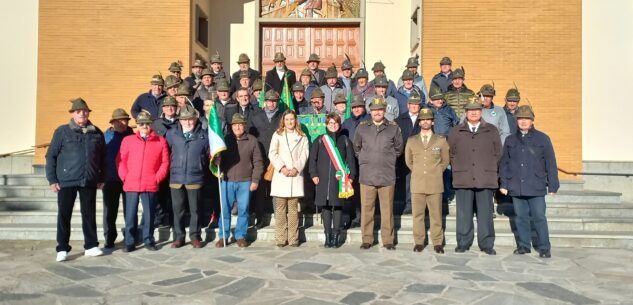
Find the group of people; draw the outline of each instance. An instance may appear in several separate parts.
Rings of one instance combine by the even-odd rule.
[[[218,54],[211,57],[209,66],[197,59],[191,67],[191,74],[182,79],[182,64],[171,63],[169,76],[153,75],[149,92],[141,94],[132,104],[131,113],[136,122],[136,132],[129,125],[130,117],[124,109],[115,109],[105,134],[89,120],[90,108],[82,98],[72,100],[69,122],[56,129],[46,155],[46,174],[52,190],[58,194],[57,261],[66,261],[69,250],[70,220],[77,192],[80,199],[85,256],[100,256],[103,252],[98,246],[95,214],[97,189],[102,189],[104,205],[103,227],[106,248],[113,248],[117,235],[116,220],[121,196],[125,221],[124,252],[136,251],[139,201],[142,205],[142,242],[147,250],[157,251],[154,235],[155,226],[172,226],[173,232],[172,249],[185,245],[187,224],[191,247],[202,248],[201,227],[208,223],[219,226],[216,248],[230,245],[231,213],[238,215],[232,240],[240,247],[248,247],[247,229],[252,215],[258,228],[266,226],[266,212],[274,212],[277,247],[299,246],[299,211],[313,206],[321,212],[325,237],[324,248],[339,248],[344,241],[341,232],[345,226],[359,226],[362,234],[361,250],[375,246],[374,223],[376,200],[380,211],[380,229],[383,248],[394,251],[394,198],[398,193],[404,204],[403,213],[413,215],[414,252],[422,252],[427,244],[425,219],[428,212],[431,242],[436,253],[444,253],[443,204],[455,196],[457,208],[456,253],[468,251],[474,242],[473,215],[477,216],[478,246],[485,254],[494,255],[493,197],[512,202],[516,214],[517,242],[516,254],[530,253],[533,246],[542,258],[551,256],[545,209],[545,194],[557,192],[559,185],[555,155],[549,136],[534,128],[535,114],[529,105],[518,106],[521,95],[516,87],[508,90],[503,108],[493,103],[496,91],[493,85],[484,84],[477,94],[466,87],[464,67],[453,70],[450,57],[441,58],[439,73],[433,77],[428,92],[415,57],[409,59],[400,78],[396,82],[387,77],[384,64],[379,61],[372,66],[373,80],[364,68],[355,71],[349,58],[342,63],[340,73],[334,65],[325,70],[319,69],[320,57],[312,53],[299,77],[286,66],[284,53],[274,55],[274,67],[263,76],[251,67],[247,54],[239,55],[239,69],[229,77]],[[317,135],[309,134],[299,120],[300,116],[324,117],[325,130]],[[227,148],[217,153],[210,149],[211,130],[220,130]],[[280,99],[283,91],[292,92],[292,101]],[[534,229],[539,237],[532,242],[531,233]]]

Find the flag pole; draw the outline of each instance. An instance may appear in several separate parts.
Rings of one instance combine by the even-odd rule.
[[[221,183],[222,176],[222,172],[220,170],[220,166],[218,163],[218,183],[219,189],[220,209],[221,224],[223,243],[223,248],[227,247],[226,246],[226,242],[228,238],[223,234],[227,231],[225,231],[225,224],[223,215],[225,211],[224,212],[223,205],[223,197],[222,192],[223,194]]]

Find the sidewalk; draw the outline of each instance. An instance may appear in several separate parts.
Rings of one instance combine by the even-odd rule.
[[[633,304],[633,251],[568,248],[553,248],[551,259],[541,259],[534,252],[530,255],[512,255],[512,248],[498,247],[496,257],[473,251],[456,255],[450,247],[445,255],[435,255],[430,246],[421,254],[412,252],[412,245],[401,244],[396,251],[387,251],[376,246],[367,251],[358,249],[358,244],[346,245],[337,250],[325,249],[315,242],[307,243],[298,248],[276,248],[272,243],[258,242],[243,250],[233,245],[225,249],[216,249],[212,243],[201,249],[192,249],[189,244],[180,249],[171,249],[168,244],[155,253],[143,249],[127,254],[118,249],[99,258],[83,257],[82,242],[73,242],[69,262],[55,263],[54,241],[0,241],[0,303],[5,304],[195,304],[427,304],[489,304],[493,305],[518,304]]]

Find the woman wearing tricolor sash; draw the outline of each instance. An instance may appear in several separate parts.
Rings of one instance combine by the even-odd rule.
[[[340,133],[341,119],[336,113],[329,113],[326,118],[327,133],[317,137],[311,148],[309,160],[309,173],[316,186],[315,204],[321,211],[325,233],[325,239],[324,248],[337,248],[341,246],[340,233],[342,222],[342,209],[347,199],[354,195],[352,183],[357,174],[356,163],[352,144],[348,137]]]

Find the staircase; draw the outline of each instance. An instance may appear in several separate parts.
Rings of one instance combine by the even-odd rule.
[[[620,203],[620,193],[589,190],[583,189],[583,183],[576,181],[563,181],[559,193],[546,198],[551,243],[555,247],[588,247],[633,249],[633,203]],[[0,175],[0,240],[56,240],[56,194],[50,191],[44,175]],[[324,239],[322,227],[318,215],[303,215],[301,221],[300,239],[310,241],[320,241]],[[496,245],[515,246],[515,241],[508,216],[498,215],[495,219]],[[413,244],[411,215],[395,216],[397,242],[403,244]],[[446,218],[446,244],[455,245],[455,206],[454,202],[449,205],[449,214]],[[254,240],[274,240],[274,218],[270,226],[257,230],[253,226],[249,230],[249,239]],[[71,240],[83,240],[78,200],[73,215]],[[359,227],[345,231],[346,242],[361,243],[362,236]],[[102,242],[102,203],[101,192],[97,194],[97,219],[98,235]],[[171,235],[167,227],[156,231],[156,240],[168,241]],[[216,238],[217,229],[206,229],[203,239],[210,242]],[[125,225],[121,210],[117,222],[120,228]],[[375,223],[378,230],[380,219],[378,215]]]

